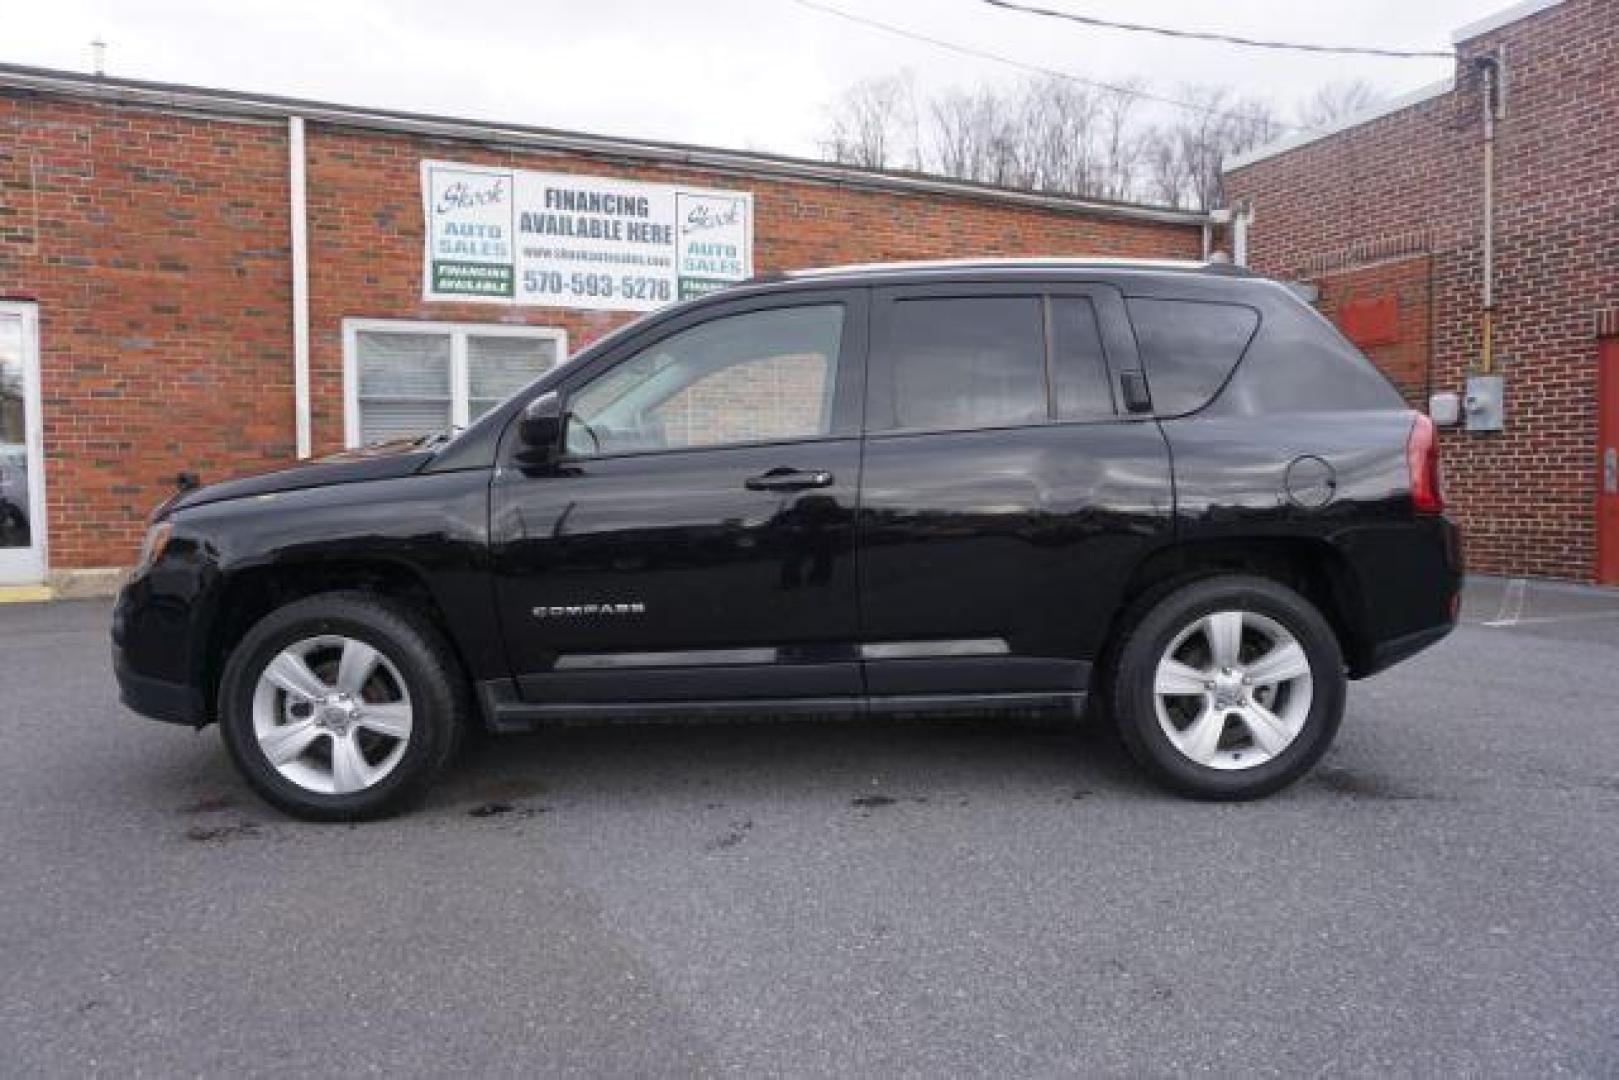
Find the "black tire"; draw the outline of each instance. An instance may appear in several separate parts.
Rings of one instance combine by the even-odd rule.
[[[1316,607],[1298,593],[1274,581],[1250,576],[1222,575],[1197,579],[1148,597],[1135,613],[1116,652],[1108,681],[1109,709],[1126,749],[1156,783],[1185,795],[1207,800],[1240,800],[1265,796],[1291,784],[1312,768],[1329,747],[1342,720],[1347,684],[1341,650],[1335,633]],[[1222,769],[1198,763],[1177,748],[1159,722],[1154,687],[1159,661],[1181,633],[1209,614],[1231,610],[1254,612],[1277,623],[1295,638],[1309,662],[1311,687],[1309,707],[1293,741],[1268,761],[1248,768]]]
[[[252,627],[230,654],[222,676],[218,702],[221,730],[226,746],[240,774],[263,799],[291,816],[314,821],[348,821],[381,818],[399,812],[418,801],[455,755],[471,712],[469,688],[461,667],[445,638],[427,618],[398,600],[363,592],[331,592],[308,597],[274,610]],[[412,704],[412,727],[403,754],[390,772],[371,786],[348,794],[327,794],[310,790],[285,777],[266,757],[254,732],[253,702],[260,675],[282,650],[304,638],[335,635],[358,640],[381,652],[403,680]]]

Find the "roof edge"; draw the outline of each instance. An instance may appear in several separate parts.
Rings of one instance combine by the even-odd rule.
[[[297,116],[310,121],[376,130],[642,160],[891,191],[945,195],[1062,212],[1126,220],[1198,226],[1211,222],[1208,214],[1162,207],[1041,193],[915,172],[871,169],[812,159],[669,142],[589,134],[534,126],[348,105],[313,100],[106,76],[0,63],[0,86],[126,104],[244,118],[281,119]]]
[[[1562,4],[1565,0],[1520,0],[1522,1],[1483,18],[1463,26],[1454,31],[1451,37],[1452,44],[1460,44]]]
[[[1455,78],[1453,73],[1449,78],[1414,90],[1366,111],[1356,114],[1323,128],[1282,138],[1222,161],[1222,171],[1228,173],[1269,158],[1309,144],[1410,107],[1454,90]],[[1459,45],[1563,4],[1566,0],[1521,0],[1519,2],[1457,29],[1451,35],[1452,45]]]
[[[1259,162],[1325,139],[1452,92],[1455,87],[1455,76],[1451,76],[1413,90],[1321,128],[1285,137],[1224,159],[1222,163],[1222,172],[1229,173]]]

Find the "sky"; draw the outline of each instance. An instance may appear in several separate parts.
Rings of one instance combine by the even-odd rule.
[[[95,38],[106,42],[106,74],[636,137],[815,157],[834,99],[859,79],[909,71],[921,95],[953,85],[1005,84],[1022,76],[1003,65],[965,57],[812,10],[797,0],[339,0],[0,0],[0,61],[89,72]],[[1424,86],[1450,74],[1445,59],[1401,60],[1268,52],[1109,31],[999,10],[976,0],[813,0],[817,4],[1091,79],[1143,78],[1149,91],[1171,96],[1185,82],[1222,83],[1289,108],[1322,83],[1361,77],[1391,95]],[[1202,0],[1044,0],[1044,5],[1107,18],[1286,40],[1444,50],[1454,29],[1507,7],[1507,0]]]

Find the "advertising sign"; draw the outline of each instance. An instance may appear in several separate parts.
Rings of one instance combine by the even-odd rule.
[[[603,310],[647,311],[741,281],[752,275],[753,206],[752,193],[426,161],[421,162],[425,229],[424,298],[429,300],[501,302]]]

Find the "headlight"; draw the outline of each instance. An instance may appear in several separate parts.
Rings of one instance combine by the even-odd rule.
[[[148,529],[143,541],[137,571],[146,570],[161,557],[168,544],[173,531],[171,522],[163,522]]]

